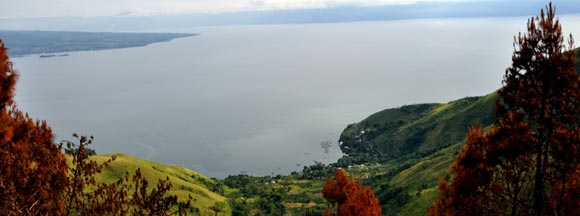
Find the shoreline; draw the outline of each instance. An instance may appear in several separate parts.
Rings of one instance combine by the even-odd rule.
[[[12,58],[26,57],[32,55],[39,55],[46,56],[50,55],[67,54],[70,52],[93,51],[98,51],[128,48],[142,47],[157,43],[165,42],[169,42],[176,39],[197,36],[197,33],[122,33],[100,32],[81,32],[59,31],[22,31],[0,30],[0,39],[10,47],[9,52]]]

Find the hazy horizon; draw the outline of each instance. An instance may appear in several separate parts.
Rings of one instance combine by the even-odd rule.
[[[231,0],[209,1],[204,0],[140,1],[127,0],[103,3],[99,1],[80,2],[69,0],[60,0],[56,3],[34,0],[12,1],[0,10],[0,30],[53,30],[76,31],[139,32],[150,31],[154,29],[165,29],[188,28],[208,26],[242,25],[328,23],[444,18],[480,18],[532,16],[547,5],[549,1],[537,0],[518,0],[514,1],[492,0],[367,0],[363,1],[343,0],[317,0],[283,1],[255,0],[251,1],[241,0]],[[572,0],[559,0],[553,2],[559,15],[576,14],[580,13],[580,4]],[[226,7],[230,4],[243,5],[234,9],[213,11],[206,7]],[[169,7],[182,8],[181,12],[163,8]],[[34,3],[35,7],[28,7]]]
[[[54,0],[49,2],[38,0],[22,0],[18,1],[12,1],[0,10],[0,19],[17,18],[79,17],[129,16],[183,15],[184,14],[213,14],[243,12],[260,11],[277,11],[311,9],[330,9],[342,7],[357,7],[406,6],[423,4],[444,5],[456,5],[466,3],[484,3],[481,5],[488,5],[503,2],[500,0],[148,0],[144,1],[126,0],[85,1],[81,2],[73,0]],[[535,3],[543,1],[529,1],[511,1],[510,5],[521,4],[520,2]],[[566,0],[560,0],[556,2],[566,2]],[[30,7],[30,5],[35,5],[35,7]]]

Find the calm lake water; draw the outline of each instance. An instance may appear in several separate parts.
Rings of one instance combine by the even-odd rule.
[[[75,52],[66,57],[42,58],[31,56],[12,59],[21,74],[16,97],[19,107],[36,118],[48,120],[60,140],[67,139],[75,132],[96,137],[93,147],[100,153],[124,152],[140,157],[165,163],[181,165],[218,178],[243,172],[258,175],[291,172],[317,161],[333,163],[342,155],[336,143],[340,133],[348,124],[356,122],[379,110],[408,104],[430,102],[445,102],[468,96],[484,95],[500,87],[504,70],[510,64],[513,36],[525,29],[526,18],[456,20],[452,19],[294,25],[242,26],[184,29],[177,31],[197,33],[201,35],[143,47],[91,52]],[[564,31],[580,35],[580,17],[562,17]],[[333,146],[327,154],[319,144],[329,139]]]

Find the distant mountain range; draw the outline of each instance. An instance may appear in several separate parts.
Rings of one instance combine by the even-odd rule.
[[[122,15],[110,17],[72,17],[50,18],[6,19],[0,19],[0,29],[25,30],[64,30],[87,31],[145,31],[171,29],[184,29],[201,26],[230,25],[279,24],[318,23],[342,22],[373,21],[411,19],[438,18],[500,17],[513,16],[528,16],[535,15],[539,9],[545,7],[548,1],[540,0],[518,0],[508,1],[491,0],[487,1],[460,1],[438,2],[421,1],[413,4],[390,5],[369,7],[347,6],[313,9],[273,10],[223,13],[215,14],[194,14],[151,16],[130,16]],[[559,0],[553,1],[560,15],[580,13],[580,4],[573,0]]]

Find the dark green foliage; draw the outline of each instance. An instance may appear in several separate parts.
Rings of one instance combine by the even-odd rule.
[[[310,166],[305,166],[303,169],[302,173],[303,179],[320,179],[318,180],[324,179],[327,177],[331,176],[334,169],[332,166],[328,166],[321,162],[315,161],[315,164]]]
[[[257,202],[258,207],[262,210],[262,215],[284,215],[287,211],[286,205],[285,207],[282,202],[285,195],[285,192],[280,190],[272,190],[271,192],[266,194],[260,199]]]
[[[247,204],[246,202],[237,201],[233,200],[230,200],[230,205],[231,205],[233,209],[232,212],[232,216],[245,216],[250,214],[250,208]]]
[[[254,177],[252,177],[248,175],[240,174],[242,175],[231,175],[225,178],[223,182],[223,183],[229,187],[234,188],[239,188],[244,187],[248,185],[252,182],[253,182]]]
[[[211,178],[211,182],[209,179],[201,177],[202,176],[192,175],[191,177],[206,187],[212,192],[222,195],[224,195],[224,187],[225,185],[220,181],[214,178]]]
[[[390,215],[394,215],[399,212],[400,212],[401,208],[411,200],[411,196],[410,196],[405,188],[399,187],[392,187],[389,185],[382,185],[377,191],[377,197],[382,206],[383,211]]]
[[[252,215],[247,212],[253,212],[259,215],[279,215],[285,213],[288,215],[304,215],[306,211],[306,207],[310,209],[310,215],[321,215],[325,206],[325,201],[320,195],[325,180],[316,178],[310,179],[304,179],[302,174],[294,173],[296,174],[286,176],[278,175],[274,177],[270,176],[259,177],[244,175],[229,176],[221,182],[232,189],[227,195],[228,196],[233,215]],[[323,167],[315,164],[314,167]]]
[[[224,202],[216,202],[212,207],[211,205],[210,210],[214,211],[215,215],[217,216],[220,212],[224,212],[226,209],[227,208],[227,204]]]
[[[84,150],[84,155],[89,156],[96,155],[96,151],[94,149],[86,148]],[[70,150],[66,149],[65,150],[65,154],[71,155],[74,154],[78,154],[79,150],[78,148],[75,148]]]
[[[303,193],[299,193],[297,194],[291,194],[287,195],[287,200],[292,201],[290,202],[301,203],[308,203],[314,200],[312,198],[310,195]],[[318,201],[322,201],[322,202],[324,201],[320,200]]]

